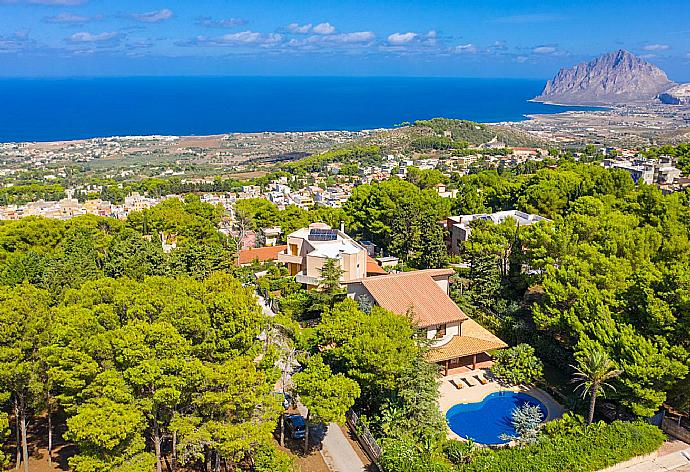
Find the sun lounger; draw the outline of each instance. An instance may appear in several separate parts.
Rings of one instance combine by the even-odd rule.
[[[453,379],[452,379],[448,381],[458,390],[463,388],[462,384],[458,382],[457,382]]]
[[[463,377],[463,379],[468,386],[471,387],[475,386],[476,384],[472,381],[470,377]]]
[[[483,385],[485,385],[489,382],[480,374],[473,376]]]

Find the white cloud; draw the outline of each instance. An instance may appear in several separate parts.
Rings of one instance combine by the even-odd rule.
[[[95,34],[88,32],[78,32],[71,35],[68,39],[69,41],[77,43],[89,43],[104,42],[113,40],[119,38],[119,33],[115,32],[106,32]]]
[[[495,51],[504,51],[508,49],[507,43],[504,41],[500,41],[496,40],[488,49]]]
[[[175,43],[181,46],[228,46],[232,45],[239,46],[266,46],[280,43],[283,39],[282,34],[272,33],[266,34],[248,30],[236,33],[230,33],[217,37],[198,36],[192,40]]]
[[[533,48],[532,52],[535,54],[546,55],[555,53],[557,50],[557,48],[553,46],[539,46],[534,48]]]
[[[522,56],[517,56],[515,59],[516,62],[521,64],[527,62],[529,58],[526,56],[524,56],[520,55]]]
[[[336,28],[328,22],[323,22],[325,23],[320,23],[313,27],[312,31],[317,34],[328,35],[332,34],[335,32]]]
[[[311,35],[303,39],[292,38],[286,44],[292,48],[307,50],[326,49],[326,48],[340,46],[344,47],[348,46],[356,47],[367,46],[374,42],[376,38],[375,33],[368,31],[363,31],[359,32],[354,32],[329,35]]]
[[[661,51],[670,49],[670,46],[666,44],[648,44],[650,45],[645,45],[642,50],[649,51]]]
[[[91,17],[64,12],[57,15],[44,18],[44,21],[49,23],[64,24],[81,24],[96,20],[99,20],[103,18],[101,15],[97,16]]]
[[[438,34],[435,30],[430,30],[426,35],[424,40],[423,43],[428,46],[434,46],[437,44]]]
[[[160,10],[137,14],[136,13],[131,15],[134,20],[147,23],[156,23],[167,20],[173,17],[173,12],[169,9],[165,8]]]
[[[410,42],[417,38],[418,34],[413,32],[401,33],[397,32],[389,35],[387,39],[389,43],[394,44],[405,44]]]
[[[265,35],[261,33],[252,31],[245,31],[241,32],[223,35],[220,39],[221,42],[230,43],[256,43],[277,42],[281,40],[282,36],[279,34],[272,34]]]
[[[455,51],[456,53],[465,54],[473,54],[477,52],[477,49],[475,45],[471,43],[467,43],[469,44],[465,44],[459,45],[455,47]]]
[[[282,41],[282,35],[273,33],[267,34],[251,31],[244,31],[238,33],[226,34],[215,40],[220,43],[231,44],[235,43],[246,44],[273,44]]]
[[[305,34],[311,31],[312,27],[312,23],[303,24],[305,25],[300,25],[297,23],[292,23],[287,26],[288,31],[293,32],[291,33]]]
[[[35,46],[35,42],[29,38],[29,30],[21,30],[8,37],[0,35],[0,53],[8,53],[26,50]]]
[[[375,34],[370,31],[363,31],[360,32],[343,33],[326,37],[326,40],[341,43],[369,43],[375,39]]]
[[[242,18],[237,18],[235,17],[217,20],[207,16],[197,18],[196,25],[209,28],[231,28],[244,25],[248,22]]]

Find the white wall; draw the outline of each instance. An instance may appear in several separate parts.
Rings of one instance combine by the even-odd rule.
[[[446,334],[445,336],[434,341],[431,347],[438,347],[442,346],[450,341],[453,337],[461,334],[461,322],[453,322],[446,325]],[[437,331],[437,326],[427,328],[427,339],[434,339],[436,335]]]

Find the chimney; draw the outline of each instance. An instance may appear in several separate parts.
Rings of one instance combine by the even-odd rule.
[[[344,225],[344,221],[341,221],[340,224],[340,230],[343,234],[345,232],[344,229],[345,229]]]

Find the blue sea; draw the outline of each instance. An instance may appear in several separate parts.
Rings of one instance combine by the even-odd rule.
[[[459,118],[482,122],[513,121],[525,119],[525,114],[561,112],[572,108],[529,102],[530,98],[538,95],[545,82],[540,80],[444,78],[275,77],[153,77],[139,78],[0,79],[0,142],[66,140],[124,135],[203,135],[233,132],[341,130],[358,130],[392,126],[407,121],[437,117]]]

